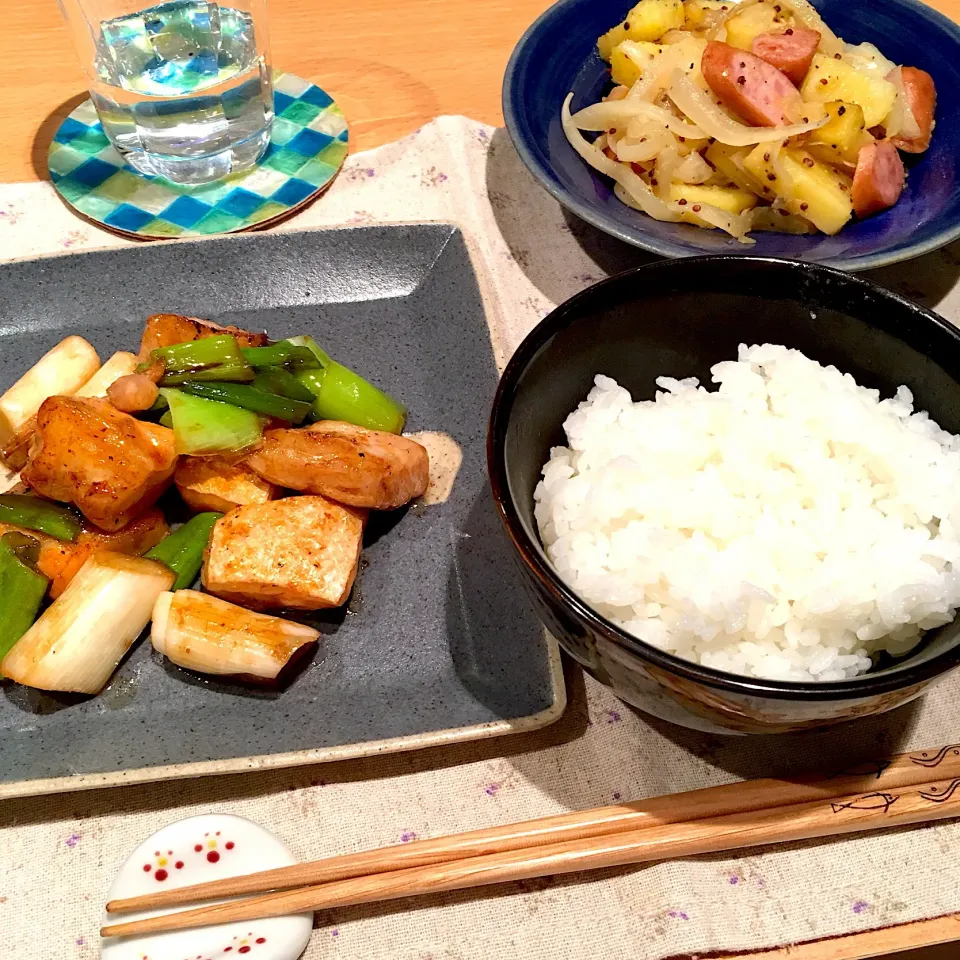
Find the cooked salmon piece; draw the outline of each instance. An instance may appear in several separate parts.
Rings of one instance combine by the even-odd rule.
[[[107,400],[97,398],[51,397],[42,404],[37,415],[37,429],[31,444],[28,461],[21,473],[22,482],[37,493],[51,499],[75,504],[87,519],[103,530],[116,532],[152,505],[171,481],[177,462],[173,431],[162,426],[140,421],[115,409]]]
[[[235,337],[240,347],[257,347],[265,345],[268,341],[267,333],[255,333],[232,325],[222,326],[211,321],[174,314],[158,314],[147,318],[141,341],[140,358],[145,359],[153,349],[186,342],[190,342],[207,337],[227,334]]]
[[[347,599],[356,577],[367,511],[349,508],[320,496],[302,496],[237,507],[215,524],[202,574],[202,582],[207,591],[222,598],[253,609],[283,608],[318,609],[342,605]]]
[[[47,538],[42,541],[38,564],[40,570],[50,581],[50,595],[53,600],[60,596],[91,554],[100,549],[131,556],[140,556],[158,543],[170,532],[163,514],[158,508],[152,507],[115,533],[107,533],[87,524],[73,543]]]
[[[426,449],[414,440],[386,432],[370,430],[340,421],[320,421],[304,429],[279,429],[266,431],[261,447],[246,459],[247,464],[261,476],[273,483],[296,490],[325,496],[348,505],[383,510],[396,508],[425,493],[429,479],[429,458]]]
[[[174,481],[182,497],[189,507],[196,512],[211,511],[226,513],[238,506],[269,501],[276,498],[277,492],[275,485],[264,479],[243,463],[219,456],[206,457],[182,457],[174,475]]]

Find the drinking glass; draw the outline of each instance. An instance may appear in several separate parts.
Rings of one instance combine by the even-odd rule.
[[[253,166],[267,148],[274,114],[265,0],[237,0],[243,8],[206,0],[174,0],[145,8],[142,0],[58,0],[88,78],[91,96],[107,136],[129,164],[142,173],[162,176],[177,183],[196,184],[212,181]]]

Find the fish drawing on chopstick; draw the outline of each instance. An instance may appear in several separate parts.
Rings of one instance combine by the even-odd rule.
[[[920,792],[920,796],[926,800],[936,803],[943,803],[949,800],[960,787],[960,778],[957,778],[939,791],[935,789],[925,792]]]
[[[831,808],[835,814],[839,813],[844,810],[882,810],[885,814],[895,802],[900,799],[899,795],[877,792],[864,795],[843,803],[831,802]]]
[[[915,764],[930,768],[936,767],[946,759],[949,755],[960,756],[960,743],[954,743],[941,748],[935,754],[931,755],[926,751],[910,756],[911,761]]]

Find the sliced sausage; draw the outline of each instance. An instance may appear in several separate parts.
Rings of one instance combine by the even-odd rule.
[[[706,45],[701,64],[704,77],[712,90],[722,102],[749,123],[756,126],[780,126],[790,123],[802,105],[800,93],[784,73],[754,54],[718,41],[711,41]]]
[[[905,66],[901,68],[904,91],[911,111],[921,131],[920,136],[910,139],[895,137],[891,140],[899,149],[912,153],[923,153],[929,146],[934,125],[934,118],[936,103],[936,91],[934,82],[930,74],[918,68]]]
[[[902,192],[905,178],[905,170],[896,146],[888,139],[866,145],[860,150],[851,192],[855,212],[859,218],[864,218],[894,205]]]
[[[799,88],[808,72],[814,55],[818,48],[821,36],[818,31],[805,28],[793,28],[781,33],[763,33],[756,37],[752,44],[752,52],[782,72]]]

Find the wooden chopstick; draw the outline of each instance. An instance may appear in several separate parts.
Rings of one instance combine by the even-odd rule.
[[[760,779],[554,816],[335,857],[248,875],[181,887],[107,903],[107,912],[118,913],[175,906],[232,896],[314,885],[503,852],[739,813],[784,806],[871,790],[899,789],[938,777],[960,777],[960,744],[876,760],[828,777],[810,777],[794,780]]]
[[[307,912],[314,910],[422,895],[559,874],[675,858],[928,822],[960,816],[960,778],[913,786],[896,792],[882,790],[776,808],[731,814],[690,823],[664,825],[605,836],[578,839],[531,849],[525,848],[277,892],[191,910],[106,926],[100,931],[103,937],[130,936]]]

